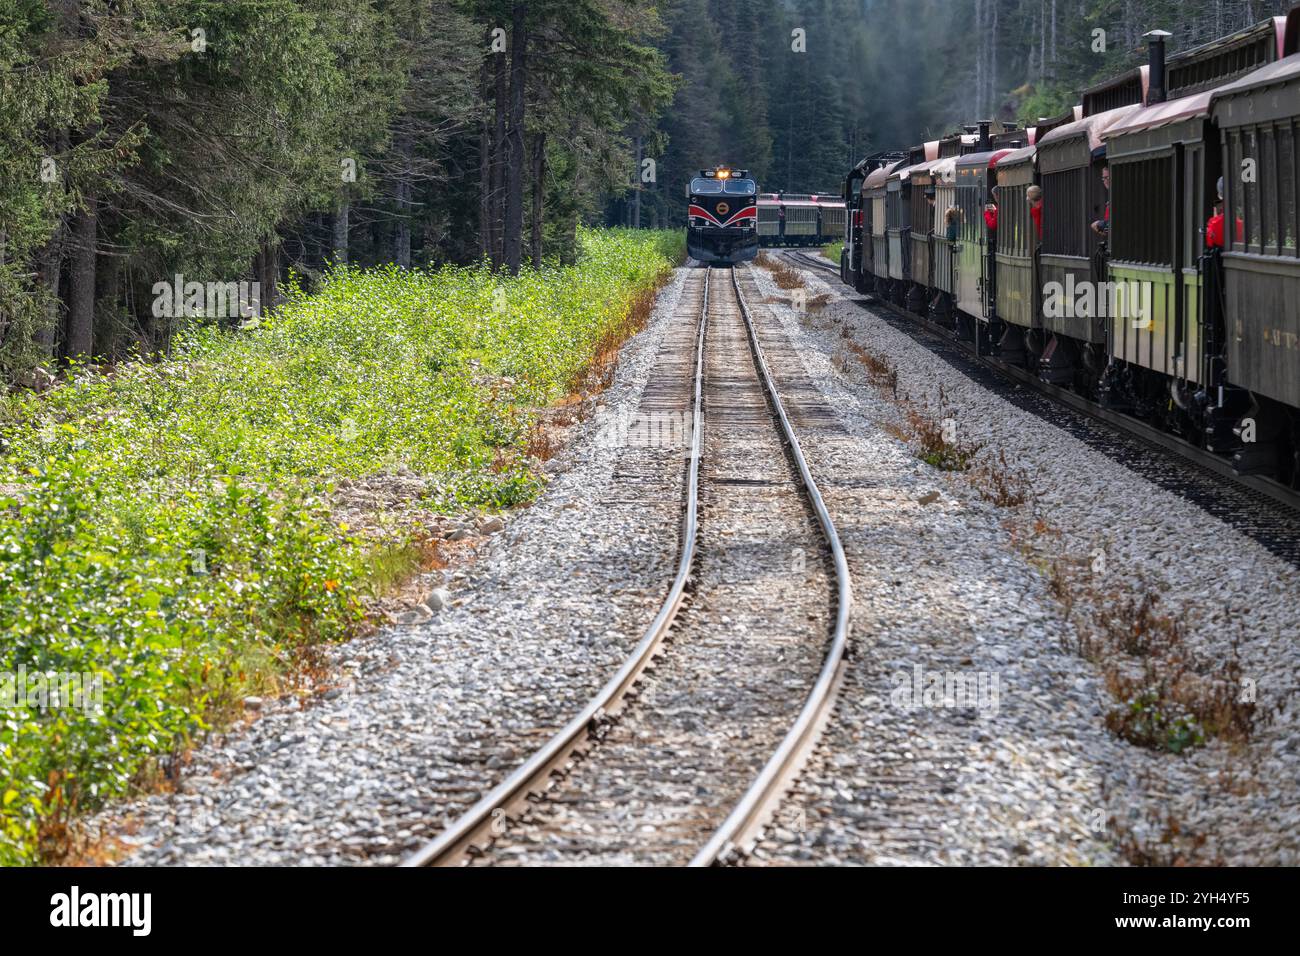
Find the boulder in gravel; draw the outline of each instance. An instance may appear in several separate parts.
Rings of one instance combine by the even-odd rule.
[[[478,529],[479,535],[488,535],[497,533],[503,530],[505,526],[504,521],[500,516],[491,516],[481,523]]]
[[[431,612],[438,612],[450,605],[451,599],[449,592],[443,588],[435,588],[429,594],[423,603]]]
[[[940,496],[940,493],[936,491],[932,491],[925,494],[917,499],[918,504],[923,505],[929,505],[939,500]]]

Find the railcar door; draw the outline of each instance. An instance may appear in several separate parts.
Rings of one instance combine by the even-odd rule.
[[[976,167],[958,167],[957,186],[958,207],[961,212],[961,221],[955,259],[957,306],[960,311],[972,317],[982,318],[984,314],[982,291],[984,279],[984,232],[982,182]]]

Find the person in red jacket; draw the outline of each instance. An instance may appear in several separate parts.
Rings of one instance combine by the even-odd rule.
[[[1218,248],[1224,248],[1223,178],[1218,179],[1218,200],[1215,205],[1213,214],[1207,222],[1205,233],[1205,249]],[[1241,218],[1237,217],[1235,223],[1236,241],[1243,242],[1244,224]]]
[[[1029,212],[1035,227],[1037,237],[1041,242],[1042,236],[1042,214],[1043,196],[1041,187],[1035,184],[1029,186],[1026,192],[1026,196],[1029,204]]]
[[[1104,217],[1091,223],[1091,230],[1103,239],[1108,239],[1110,227],[1110,203],[1109,196],[1111,184],[1111,178],[1109,166],[1102,167],[1101,173],[1103,185],[1106,193],[1106,200]]]
[[[998,227],[998,209],[995,198],[990,198],[990,200],[986,205],[983,213],[987,228],[990,233],[995,233]]]

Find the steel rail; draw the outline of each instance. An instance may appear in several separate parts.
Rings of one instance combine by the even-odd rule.
[[[1030,387],[1075,411],[1128,433],[1133,437],[1182,457],[1193,464],[1287,508],[1300,511],[1300,494],[1274,480],[1254,475],[1237,474],[1229,460],[1126,414],[1103,408],[1079,394],[1040,379],[1030,371],[1002,361],[996,357],[980,353],[969,343],[953,342],[967,357],[1016,383]],[[950,340],[950,330],[928,318],[902,308],[873,294],[877,304],[896,316],[912,320],[921,331]],[[827,270],[839,278],[839,271],[835,265],[794,250],[781,250],[803,264]]]
[[[806,760],[827,721],[842,681],[849,634],[852,593],[848,564],[842,544],[785,409],[759,341],[756,328],[733,267],[732,281],[761,382],[781,427],[784,438],[832,554],[837,580],[837,610],[831,643],[820,672],[793,725],[727,818],[690,862],[692,868],[730,862],[739,854],[747,854]]]
[[[703,300],[697,334],[692,429],[687,485],[687,498],[682,527],[682,544],[677,572],[664,603],[636,646],[620,668],[583,709],[520,766],[461,815],[436,838],[401,861],[401,867],[446,866],[459,862],[469,848],[491,836],[500,818],[520,809],[531,793],[543,792],[558,768],[583,743],[601,731],[650,662],[666,636],[683,601],[694,558],[698,526],[699,474],[702,443],[702,394],[705,338],[708,321],[711,269],[705,275]]]

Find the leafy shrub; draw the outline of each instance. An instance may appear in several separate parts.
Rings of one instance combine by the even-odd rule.
[[[632,330],[631,316],[683,255],[680,233],[586,231],[579,262],[503,279],[484,268],[339,270],[311,297],[294,288],[288,302],[249,334],[194,328],[165,362],[133,362],[105,374],[79,374],[43,397],[16,395],[0,402],[0,674],[82,673],[102,681],[102,707],[0,705],[0,865],[57,857],[67,819],[78,810],[128,792],[146,775],[169,770],[197,735],[234,714],[243,695],[275,686],[276,677],[306,646],[352,634],[365,617],[361,599],[380,574],[370,556],[400,552],[403,542],[364,542],[330,517],[332,481],[406,468],[433,479],[435,507],[509,506],[536,495],[543,480],[529,470],[527,447],[540,409],[559,398],[611,346],[610,329]]]

